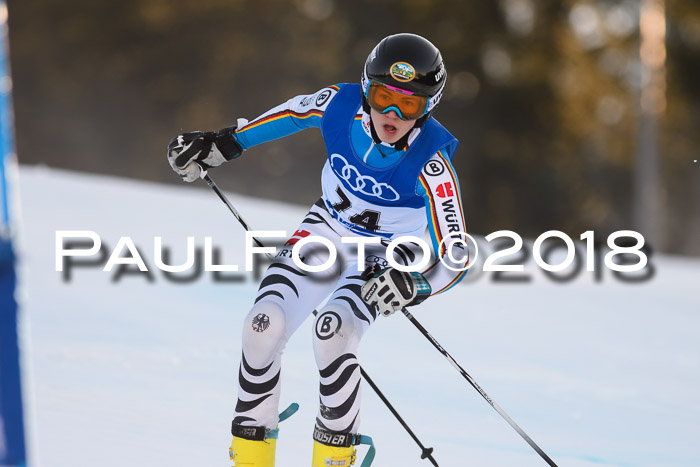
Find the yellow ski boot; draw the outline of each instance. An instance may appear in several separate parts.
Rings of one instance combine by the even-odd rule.
[[[374,459],[375,451],[371,437],[356,434],[332,432],[316,426],[314,430],[313,439],[314,439],[313,448],[312,467],[349,467],[355,464],[357,452],[354,446],[360,444],[364,444],[369,445],[369,449],[360,467],[369,467]]]
[[[356,451],[353,446],[347,447],[341,447],[324,445],[314,440],[313,449],[313,454],[312,467],[327,467],[331,466],[348,467],[354,464],[356,457]]]
[[[229,457],[233,463],[233,467],[275,467],[275,459],[276,443],[279,431],[279,428],[272,429],[256,426],[243,426],[232,422],[231,432],[233,436],[232,442],[229,451]],[[294,403],[279,415],[280,423],[285,420],[298,410],[298,404]]]
[[[241,438],[234,436],[231,445],[229,452],[230,459],[234,462],[234,467],[274,467],[275,463],[276,439],[252,440]]]

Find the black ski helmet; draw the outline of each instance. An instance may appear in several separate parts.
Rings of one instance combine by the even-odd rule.
[[[361,81],[363,96],[363,106],[366,112],[370,112],[366,98],[370,84],[373,80],[408,91],[428,95],[429,99],[425,115],[419,119],[420,125],[428,118],[441,99],[446,81],[446,70],[439,50],[428,40],[418,35],[407,33],[402,33],[386,37],[372,50],[367,59],[364,67]]]

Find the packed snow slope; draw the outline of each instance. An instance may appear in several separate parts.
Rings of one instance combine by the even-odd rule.
[[[171,186],[26,166],[20,169],[23,331],[33,466],[45,467],[228,466],[229,427],[236,400],[236,381],[243,319],[255,296],[258,282],[252,273],[214,273],[192,270],[169,277],[155,266],[154,237],[162,237],[162,245],[172,252],[167,264],[184,263],[188,235],[202,248],[206,236],[221,253],[215,263],[244,266],[244,230],[204,182]],[[529,281],[504,282],[501,277],[474,269],[462,285],[413,309],[415,316],[489,394],[560,466],[700,466],[700,261],[652,256],[653,277],[636,283],[624,282],[603,267],[599,281],[584,268],[563,283],[543,275],[529,253],[524,272]],[[379,318],[362,341],[359,357],[363,366],[442,466],[544,466],[544,462],[403,315]],[[318,402],[318,377],[311,346],[312,320],[308,319],[290,341],[284,357],[282,403],[299,402],[301,411],[281,425],[277,466],[300,467],[310,465],[311,435]],[[375,467],[428,466],[417,447],[367,384],[363,390],[362,433],[372,436],[377,448]],[[230,193],[230,199],[253,229],[294,231],[307,208],[261,200],[265,193],[242,195]],[[70,278],[56,270],[56,231],[93,231],[101,238],[105,257],[76,258],[83,266],[70,268]],[[130,237],[150,272],[146,273],[102,269],[122,237]],[[482,257],[492,251],[482,237],[478,237]],[[126,248],[120,256],[133,257]]]

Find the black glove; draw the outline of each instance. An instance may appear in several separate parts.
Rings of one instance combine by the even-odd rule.
[[[431,295],[431,287],[423,275],[418,272],[403,272],[393,268],[387,268],[377,272],[365,271],[365,277],[369,276],[369,280],[361,288],[362,299],[369,305],[376,304],[379,311],[383,316],[388,316],[404,307],[419,304]]]
[[[217,132],[203,132],[199,131],[181,134],[171,140],[168,146],[168,161],[173,169],[184,181],[192,182],[201,176],[201,171],[221,164],[237,157],[242,153],[242,149],[236,140],[234,134],[236,127],[232,125]]]

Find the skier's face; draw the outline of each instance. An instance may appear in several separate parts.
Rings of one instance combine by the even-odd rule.
[[[395,143],[399,140],[411,130],[417,120],[401,120],[396,112],[392,110],[386,113],[380,113],[373,109],[370,109],[371,115],[372,123],[377,134],[381,141],[387,143],[391,144]]]

